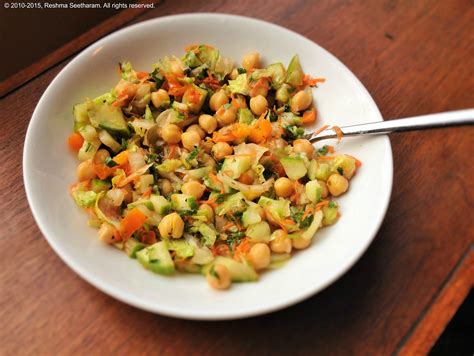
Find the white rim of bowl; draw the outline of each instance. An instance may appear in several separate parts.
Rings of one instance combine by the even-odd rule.
[[[357,86],[368,96],[371,107],[378,113],[379,119],[383,120],[382,116],[371,95],[356,76],[336,57],[331,53],[311,40],[287,28],[265,21],[249,17],[220,13],[186,13],[175,15],[160,17],[137,23],[114,32],[93,43],[79,53],[59,72],[49,85],[41,97],[33,113],[26,133],[23,154],[23,175],[26,194],[28,202],[34,218],[40,230],[52,248],[61,259],[67,265],[82,278],[101,291],[115,299],[143,310],[167,316],[193,320],[225,320],[245,318],[270,313],[296,304],[320,292],[336,281],[342,276],[360,259],[374,239],[383,221],[387,211],[393,186],[393,157],[389,137],[385,136],[385,144],[389,154],[387,165],[389,181],[389,188],[384,198],[383,207],[380,211],[377,224],[367,233],[370,237],[356,255],[324,284],[314,287],[309,287],[303,292],[274,302],[263,307],[259,306],[236,311],[230,310],[226,313],[214,314],[202,313],[198,310],[183,310],[178,308],[161,305],[158,300],[154,303],[145,303],[129,292],[117,289],[89,273],[69,255],[60,248],[49,235],[47,224],[40,216],[39,209],[34,201],[34,194],[29,183],[32,179],[31,172],[25,165],[29,160],[32,148],[29,143],[35,126],[41,124],[37,112],[47,94],[68,68],[74,66],[81,58],[87,56],[98,46],[109,40],[120,36],[124,33],[143,26],[151,26],[158,22],[165,22],[203,17],[226,18],[241,21],[249,21],[275,29],[298,37],[310,46],[317,46],[335,61],[350,77],[354,79]]]

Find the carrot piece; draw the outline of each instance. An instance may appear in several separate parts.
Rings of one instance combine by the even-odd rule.
[[[313,134],[314,135],[316,135],[325,130],[330,126],[328,125],[323,125],[323,126],[316,130]]]
[[[119,165],[123,165],[128,162],[128,150],[125,150],[116,155],[113,159],[113,161],[117,163]]]
[[[326,81],[326,79],[324,78],[314,78],[309,75],[306,74],[303,79],[303,84],[306,85],[311,86],[315,86],[319,83],[322,83]]]
[[[343,137],[343,133],[341,129],[337,126],[333,126],[331,129],[335,132],[338,138],[338,142],[340,142],[341,141]]]
[[[84,139],[79,133],[75,132],[68,137],[68,144],[71,150],[78,152],[82,146],[84,142]]]
[[[324,160],[329,161],[334,159],[334,156],[320,156],[316,159],[320,160]]]
[[[305,220],[307,216],[308,216],[313,213],[313,208],[311,206],[307,205],[304,212],[303,216],[301,217],[301,221]]]
[[[316,204],[315,206],[317,211],[321,209],[324,206],[329,204],[330,202],[329,200],[326,200],[322,201]]]
[[[239,182],[244,184],[251,185],[253,184],[254,180],[254,178],[252,174],[250,172],[252,171],[245,171],[247,172],[242,173],[240,177],[238,179]]]
[[[123,240],[126,240],[131,237],[132,234],[141,227],[142,227],[145,222],[147,218],[145,214],[141,212],[138,208],[134,208],[133,210],[129,211],[125,217],[121,221],[120,226]]]
[[[258,92],[259,88],[269,89],[268,79],[263,77],[262,77],[254,84],[250,91],[250,96],[253,97],[257,95],[259,91]]]
[[[249,139],[251,142],[259,144],[264,142],[270,138],[272,134],[273,129],[271,123],[267,120],[264,118],[266,114],[266,112],[260,116],[260,117],[253,128],[250,132]]]
[[[316,120],[316,112],[315,108],[310,109],[312,110],[308,110],[303,113],[302,122],[306,124],[315,122]]]
[[[233,225],[234,227],[234,223],[232,222],[230,222],[228,223],[223,226],[223,230],[225,231],[229,230]]]
[[[152,191],[152,187],[148,187],[143,193],[143,195],[142,193],[143,197],[149,197],[151,195]]]
[[[177,145],[175,144],[170,144],[169,146],[170,150],[169,153],[168,158],[174,158],[176,154],[177,150]]]
[[[143,71],[140,71],[135,74],[137,74],[137,78],[139,79],[143,79],[147,77],[148,77],[148,73]]]
[[[328,152],[332,154],[335,153],[335,150],[333,146],[329,145],[327,145],[327,148]]]
[[[250,251],[250,244],[247,238],[243,238],[240,243],[235,249],[234,257],[232,257],[236,260],[239,260],[241,256],[241,255],[245,255],[246,253]]]
[[[105,179],[110,175],[112,174],[114,170],[111,168],[103,164],[94,164],[94,171],[97,176],[101,179]]]
[[[232,126],[231,133],[235,138],[245,138],[250,135],[251,131],[251,129],[247,124],[237,123]]]

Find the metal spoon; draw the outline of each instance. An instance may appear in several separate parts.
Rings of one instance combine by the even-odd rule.
[[[419,130],[457,126],[474,124],[474,109],[466,109],[462,110],[411,117],[399,119],[340,127],[344,137],[380,134],[388,134],[394,132],[398,132]],[[325,139],[333,139],[338,137],[336,133],[332,127],[329,127],[324,130],[316,134],[312,133],[304,135],[303,137],[313,143]]]

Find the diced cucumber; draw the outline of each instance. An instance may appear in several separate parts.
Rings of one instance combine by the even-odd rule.
[[[229,271],[233,282],[249,282],[258,280],[258,275],[254,269],[250,265],[235,261],[234,259],[220,256],[218,256],[211,265],[206,266],[203,270],[204,273],[207,273],[212,265],[220,264],[226,267]]]
[[[122,112],[121,108],[106,104],[99,105],[93,105],[88,111],[90,121],[93,126],[102,128],[111,132],[119,134],[124,136],[128,136],[130,132],[129,131],[127,123]]]
[[[147,269],[155,273],[165,275],[170,275],[175,272],[174,263],[168,250],[167,246],[166,241],[161,241],[156,243],[149,247],[143,249],[136,253],[137,258],[140,263]]]
[[[239,178],[241,174],[248,170],[252,165],[254,158],[250,155],[244,155],[240,156],[233,156],[225,159],[222,166],[221,171],[226,173],[229,172],[231,173],[230,177],[233,179]]]
[[[315,161],[314,159],[310,161],[308,168],[308,178],[311,180],[315,180],[316,178],[316,173],[318,168],[318,164],[316,160]]]
[[[270,227],[268,223],[264,221],[262,221],[255,224],[249,226],[246,231],[246,235],[252,243],[253,242],[261,242],[268,243],[270,240],[271,236],[271,232]]]
[[[280,159],[280,161],[285,171],[285,172],[289,178],[296,181],[297,180],[305,176],[307,172],[307,169],[303,159],[300,157],[284,157]]]
[[[288,66],[287,74],[286,78],[286,82],[294,87],[295,87],[299,86],[303,84],[303,78],[304,74],[300,63],[298,55],[295,55],[291,60]]]
[[[198,205],[195,197],[186,195],[184,194],[174,194],[172,195],[171,196],[171,206],[172,210],[179,212],[183,212],[187,211],[196,210],[198,207]]]
[[[314,214],[314,216],[313,220],[311,224],[301,235],[302,238],[307,239],[312,239],[315,234],[319,228],[321,224],[323,217],[323,212],[320,210]]]
[[[271,85],[273,89],[279,89],[285,81],[286,75],[287,75],[286,70],[283,64],[278,62],[279,63],[274,63],[268,66],[267,70],[271,77]]]
[[[242,218],[242,222],[244,226],[244,227],[248,227],[250,225],[255,224],[261,221],[261,217],[259,213],[255,208],[250,207],[243,213]]]
[[[106,146],[110,148],[113,152],[117,152],[122,148],[121,144],[116,141],[106,130],[100,130],[99,133],[99,140]]]
[[[182,102],[188,106],[190,112],[196,114],[200,111],[205,101],[207,94],[206,90],[199,87],[193,84],[184,92]]]
[[[313,203],[318,203],[321,199],[322,192],[322,188],[318,182],[317,180],[312,180],[308,182],[307,182],[305,186],[305,194],[307,198],[308,199]]]
[[[338,216],[338,211],[337,204],[333,203],[328,206],[324,206],[322,209],[323,214],[323,218],[322,222],[324,226],[332,225],[337,222]]]
[[[106,180],[94,179],[91,182],[91,188],[94,192],[99,193],[99,192],[109,190],[111,187],[112,186],[110,182]]]
[[[85,140],[81,148],[78,153],[78,159],[82,161],[85,161],[89,159],[92,159],[99,148],[101,144],[101,143],[98,139],[90,142]]]
[[[158,213],[159,215],[164,216],[171,210],[171,205],[165,197],[158,195],[154,195],[154,194],[150,196],[150,200],[153,206],[154,211]]]
[[[139,242],[133,238],[129,238],[124,244],[124,250],[130,258],[136,258],[136,253],[146,247],[146,245],[140,242]]]

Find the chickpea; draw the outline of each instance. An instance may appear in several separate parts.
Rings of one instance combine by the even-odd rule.
[[[168,107],[170,104],[170,98],[167,91],[163,89],[159,89],[159,90],[152,93],[151,96],[151,100],[154,106],[158,109]]]
[[[207,135],[206,134],[202,128],[198,125],[196,124],[194,124],[190,126],[186,129],[186,132],[197,132],[199,135],[201,139],[205,139],[203,138]]]
[[[197,181],[191,181],[184,183],[181,188],[181,191],[185,194],[190,196],[194,196],[196,199],[200,199],[202,196],[205,190],[205,186]]]
[[[111,157],[110,156],[109,152],[105,149],[99,149],[94,156],[93,161],[94,164],[104,164],[107,157]]]
[[[252,89],[250,92],[250,96],[253,97],[260,95],[264,97],[266,97],[268,93],[269,87],[268,82],[269,81],[265,78],[260,79],[267,85],[261,85]]]
[[[239,74],[238,71],[237,67],[236,69],[235,67],[231,72],[229,76],[231,80],[235,80]]]
[[[254,268],[258,270],[266,268],[270,263],[270,249],[267,244],[263,243],[258,243],[251,247],[251,248],[248,254],[248,257]]]
[[[184,230],[184,223],[181,217],[175,212],[165,216],[160,222],[158,226],[159,231],[162,238],[168,238],[172,237],[174,238],[178,238],[182,237]]]
[[[228,103],[229,99],[223,90],[220,90],[212,95],[209,102],[209,106],[211,110],[216,111],[224,105]]]
[[[292,249],[292,243],[290,238],[288,238],[287,234],[284,230],[278,229],[280,230],[275,230],[272,234],[272,239],[270,243],[270,247],[273,252],[278,253],[290,253]]]
[[[228,143],[224,142],[219,142],[214,145],[212,149],[212,153],[216,160],[220,161],[221,160],[226,156],[230,155],[233,153],[233,149]]]
[[[312,102],[312,98],[311,94],[305,91],[300,91],[294,95],[291,100],[290,105],[291,111],[296,112],[298,112],[306,109],[310,106]]]
[[[77,168],[76,174],[77,174],[78,181],[83,181],[92,179],[96,177],[96,175],[93,164],[92,159],[90,159],[80,163]]]
[[[212,149],[212,148],[214,145],[214,144],[211,139],[207,138],[206,140],[201,143],[203,144],[201,144],[203,148],[206,153],[211,153]]]
[[[164,196],[167,196],[173,192],[173,188],[171,182],[167,179],[162,179],[158,180],[157,184],[161,192]]]
[[[330,193],[334,196],[338,196],[344,193],[348,190],[349,184],[348,180],[343,176],[339,174],[333,174],[331,175],[330,175],[327,181],[327,186]]]
[[[217,264],[212,266],[206,276],[207,281],[210,286],[215,289],[222,290],[228,289],[231,284],[231,276],[228,268],[223,265]]]
[[[298,249],[304,249],[306,248],[310,245],[312,240],[301,237],[297,238],[295,238],[291,239],[292,245],[293,248]]]
[[[242,60],[242,67],[248,71],[255,69],[260,67],[260,57],[258,52],[253,52],[245,55]]]
[[[191,151],[197,146],[200,144],[201,138],[199,134],[195,131],[188,131],[181,134],[181,140],[183,147]]]
[[[265,97],[261,95],[257,95],[257,96],[251,98],[250,101],[250,108],[253,113],[258,116],[264,113],[268,106],[268,102],[266,98]]]
[[[181,136],[182,132],[180,128],[176,125],[172,124],[166,124],[161,131],[161,135],[164,141],[165,141],[170,144],[176,144],[180,142],[181,140]]]
[[[216,166],[216,162],[212,156],[206,153],[204,153],[201,158],[201,161],[205,167],[206,166],[214,167]]]
[[[236,108],[232,106],[223,106],[216,112],[215,117],[220,127],[222,127],[228,125],[232,123],[236,120],[237,112]]]
[[[103,222],[98,232],[99,239],[103,242],[109,244],[113,244],[111,243],[117,242],[114,237],[114,227],[111,225],[105,222]]]
[[[207,222],[212,223],[214,220],[214,211],[212,207],[210,205],[206,204],[201,204],[199,207],[199,211],[200,211],[202,215],[206,216],[207,220]]]
[[[327,197],[329,193],[328,188],[326,182],[322,181],[323,180],[318,180],[318,182],[322,189],[321,197],[324,199],[327,198]]]
[[[279,197],[288,197],[294,193],[294,184],[289,178],[283,177],[279,177],[275,182],[274,188],[276,193]]]
[[[238,107],[243,109],[247,108],[247,104],[245,96],[239,94],[233,98]]]
[[[132,98],[135,96],[138,86],[137,84],[126,81],[122,79],[121,79],[119,83],[115,86],[115,91],[119,94],[125,94],[129,97],[127,98]]]
[[[304,139],[298,139],[294,141],[293,142],[293,148],[295,152],[305,152],[308,158],[312,158],[312,157],[314,153],[314,146],[308,140]]]
[[[216,130],[217,126],[217,119],[211,115],[203,114],[199,116],[199,124],[201,128],[209,134],[210,134]]]
[[[138,101],[145,100],[143,101],[147,104],[149,102],[150,98],[151,87],[149,83],[143,83],[138,85],[137,90],[135,94],[134,101]],[[148,100],[146,100],[147,98],[148,95]]]

